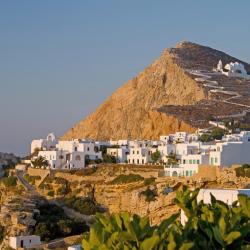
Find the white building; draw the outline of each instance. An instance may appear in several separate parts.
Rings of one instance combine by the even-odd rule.
[[[99,149],[99,145],[96,145],[95,142],[86,140],[59,141],[58,144],[53,134],[50,134],[45,140],[41,139],[42,140],[36,140],[32,141],[31,145],[31,149],[32,153],[38,145],[41,145],[38,152],[38,156],[34,156],[32,160],[40,156],[44,158],[49,162],[50,168],[55,169],[74,169],[85,168],[85,159],[93,160],[102,159],[102,153]]]
[[[231,77],[239,77],[247,79],[250,79],[250,76],[246,70],[244,65],[242,63],[236,62],[230,62],[228,65],[227,63],[223,69],[223,66],[222,61],[220,60],[217,66],[216,72],[220,72],[224,75]]]
[[[231,189],[233,190],[227,189],[201,189],[197,197],[197,202],[200,202],[202,199],[205,204],[211,204],[211,194],[218,200],[222,201],[228,205],[232,205],[233,202],[238,200],[238,195],[240,194],[244,194],[248,196],[250,196],[250,189]],[[181,222],[183,226],[187,221],[187,218],[183,210],[181,210]]]
[[[34,248],[38,247],[41,243],[40,236],[32,235],[28,236],[20,236],[10,237],[9,239],[9,243],[10,247],[14,249],[23,248]]]
[[[32,141],[31,144],[31,154],[35,152],[36,149],[41,150],[50,150],[55,148],[58,142],[54,134],[53,133],[49,133],[46,139],[37,139]]]
[[[145,147],[141,147],[135,146],[137,147],[131,147],[128,155],[127,156],[127,160],[129,164],[146,164],[150,162],[151,162],[151,150],[149,148]]]
[[[116,148],[107,148],[107,154],[115,157],[118,163],[126,163],[127,161],[127,156],[129,153],[129,149],[126,147],[122,147],[118,148],[118,147]]]
[[[230,135],[223,137],[222,141],[216,142],[216,143],[211,149],[209,153],[209,164],[211,165],[226,166],[228,167],[235,164],[239,164],[250,163],[250,131],[242,131],[240,134]]]

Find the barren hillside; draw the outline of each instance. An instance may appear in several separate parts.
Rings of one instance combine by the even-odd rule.
[[[65,139],[80,138],[103,139],[139,138],[144,139],[156,139],[162,134],[171,133],[177,131],[193,131],[198,127],[204,127],[208,124],[206,118],[208,115],[221,116],[239,114],[248,110],[250,89],[250,81],[213,74],[213,69],[221,58],[224,65],[232,61],[241,61],[217,50],[211,48],[188,42],[177,43],[177,48],[165,49],[160,57],[156,60],[135,78],[129,81],[117,90],[94,112],[67,131],[63,137]],[[246,70],[250,71],[250,65],[245,63]],[[210,74],[207,78],[203,74]]]

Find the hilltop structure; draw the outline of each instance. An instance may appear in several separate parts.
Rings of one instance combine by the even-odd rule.
[[[236,62],[235,63],[231,62],[225,65],[224,69],[223,66],[223,65],[221,60],[219,60],[216,70],[217,72],[221,72],[224,75],[231,77],[238,77],[248,79],[250,79],[250,73],[249,75],[245,68],[245,67],[242,63]]]

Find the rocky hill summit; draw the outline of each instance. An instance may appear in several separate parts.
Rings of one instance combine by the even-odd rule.
[[[180,42],[175,48],[165,49],[159,58],[144,70],[113,93],[97,110],[75,125],[75,126],[65,133],[63,139],[81,138],[102,139],[117,139],[126,138],[157,139],[159,135],[182,131],[192,132],[199,127],[206,127],[208,124],[208,115],[220,118],[240,117],[241,119],[245,119],[250,108],[250,81],[242,78],[228,77],[219,73],[214,71],[220,59],[224,65],[231,62],[239,62],[243,64],[248,72],[250,72],[250,65],[217,50],[190,42]]]

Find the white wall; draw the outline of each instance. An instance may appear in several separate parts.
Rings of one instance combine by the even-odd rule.
[[[222,201],[227,204],[231,206],[233,202],[238,200],[238,195],[240,194],[244,194],[248,196],[250,196],[250,189],[226,189],[201,189],[197,197],[197,202],[200,202],[202,199],[206,205],[211,203],[211,194],[218,200]],[[187,221],[187,218],[183,210],[181,210],[181,222],[183,226]]]
[[[31,235],[29,236],[22,236],[10,237],[9,242],[10,247],[16,249],[20,247],[21,247],[23,241],[23,247],[28,248],[30,248],[41,244],[40,237],[41,236]]]

